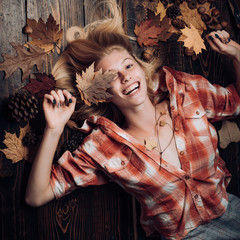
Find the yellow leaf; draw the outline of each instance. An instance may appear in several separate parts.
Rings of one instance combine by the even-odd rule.
[[[166,15],[166,10],[168,9],[166,9],[161,1],[159,1],[157,7],[156,8],[155,15],[158,16],[156,15],[160,14],[160,21],[164,20],[163,19]]]
[[[204,42],[196,28],[195,28],[191,23],[190,28],[186,27],[185,28],[181,30],[182,34],[178,40],[178,41],[182,41],[184,42],[184,46],[190,49],[191,48],[193,48],[193,51],[197,54],[201,53],[202,49],[206,49]]]
[[[20,133],[18,138],[16,135],[16,133],[12,134],[8,132],[5,131],[5,140],[2,142],[8,147],[4,149],[0,149],[6,156],[8,159],[12,160],[12,163],[16,163],[24,159],[27,160],[27,157],[29,149],[26,147],[22,145],[22,140],[26,133],[30,131],[30,127],[31,126],[27,125],[23,128],[20,128]]]
[[[201,7],[199,6],[206,8],[205,13],[211,15],[212,8],[210,6],[211,3],[210,2],[206,2],[203,4],[197,4],[197,8],[193,9],[189,9],[187,1],[185,1],[178,7],[180,7],[181,13],[182,15],[177,17],[177,18],[182,20],[187,24],[185,25],[189,26],[192,24],[198,31],[200,35],[204,32],[203,31],[207,29],[206,24],[202,21],[201,16],[198,12],[198,7]],[[173,33],[180,34],[181,32],[173,26],[172,25],[169,31]]]

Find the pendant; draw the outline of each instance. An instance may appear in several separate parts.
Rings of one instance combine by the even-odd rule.
[[[146,149],[146,150],[151,151],[157,147],[157,141],[154,139],[147,139],[145,140],[144,141],[144,145]]]
[[[161,121],[159,121],[159,126],[165,126],[167,123],[163,120]]]

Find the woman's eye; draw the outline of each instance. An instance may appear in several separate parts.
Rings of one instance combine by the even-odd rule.
[[[134,65],[132,64],[128,64],[126,67],[126,69],[128,69],[132,67]]]

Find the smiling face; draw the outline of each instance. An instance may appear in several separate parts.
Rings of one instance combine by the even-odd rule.
[[[102,68],[103,72],[108,71],[117,71],[117,76],[111,83],[112,88],[108,91],[113,95],[109,100],[116,105],[119,109],[123,111],[126,109],[132,108],[140,105],[144,103],[148,97],[147,94],[147,87],[145,78],[145,74],[143,70],[139,64],[133,57],[133,56],[128,53],[128,51],[124,50],[115,49],[108,55],[102,58],[98,64],[97,69]]]

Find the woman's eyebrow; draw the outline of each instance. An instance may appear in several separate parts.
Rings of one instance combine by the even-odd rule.
[[[128,60],[133,60],[129,57],[125,58],[122,62],[123,64],[126,60],[130,59]]]

